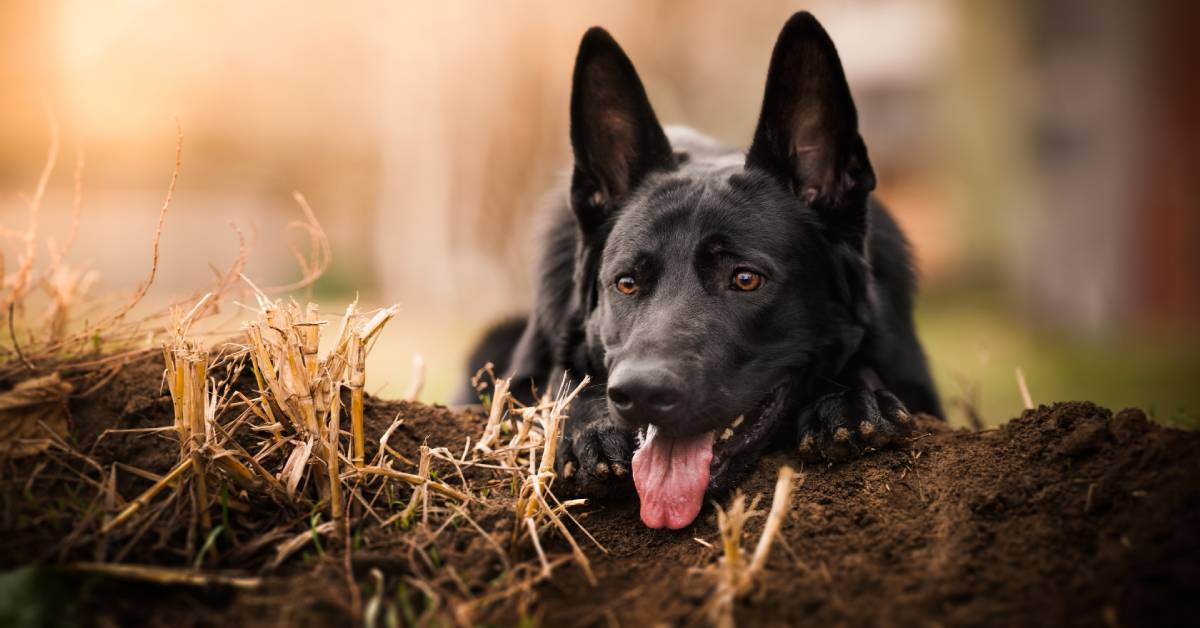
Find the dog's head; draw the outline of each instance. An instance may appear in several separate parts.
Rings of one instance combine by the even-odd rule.
[[[855,108],[833,43],[812,15],[798,12],[783,28],[772,55],[761,114],[750,150],[743,159],[699,160],[674,150],[655,115],[630,60],[606,31],[595,27],[585,35],[576,62],[571,100],[571,138],[575,161],[570,198],[581,231],[576,295],[591,362],[606,369],[610,411],[641,434],[643,443],[634,459],[634,474],[647,526],[683,527],[697,515],[706,489],[726,489],[763,448],[812,374],[837,368],[861,339],[867,299],[865,240],[867,228],[866,197],[876,183],[857,125]]]

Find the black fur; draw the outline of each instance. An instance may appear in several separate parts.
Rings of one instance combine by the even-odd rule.
[[[566,371],[576,378],[588,373],[593,382],[573,406],[557,462],[560,473],[584,489],[626,487],[636,432],[648,423],[679,436],[726,428],[736,416],[760,411],[759,425],[712,470],[710,489],[727,489],[767,445],[787,440],[809,459],[844,459],[888,444],[911,429],[910,410],[941,416],[942,410],[911,320],[914,282],[907,242],[887,211],[869,195],[876,181],[857,123],[857,114],[833,43],[812,15],[797,12],[785,25],[773,52],[760,119],[749,152],[742,154],[686,129],[662,130],[630,60],[606,31],[593,27],[583,38],[576,63],[571,100],[571,140],[575,161],[567,205],[555,207],[540,265],[537,299],[508,361],[501,351],[488,356],[516,377],[514,391],[545,390]],[[739,272],[763,277],[753,292],[734,289]],[[630,295],[617,289],[618,280],[637,289]]]

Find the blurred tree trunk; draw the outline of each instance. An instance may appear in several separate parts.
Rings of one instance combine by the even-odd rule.
[[[1139,304],[1143,321],[1152,325],[1195,322],[1200,316],[1200,85],[1197,81],[1197,62],[1200,57],[1196,28],[1200,23],[1200,3],[1188,1],[1161,1],[1148,3],[1148,47],[1146,74],[1149,80],[1147,121],[1150,161],[1138,195],[1145,201],[1138,214],[1137,242],[1139,250],[1137,269]]]
[[[1036,93],[1035,160],[1041,184],[1039,209],[1025,229],[1032,246],[1024,277],[1033,315],[1042,323],[1088,334],[1109,331],[1134,314],[1133,226],[1140,203],[1137,183],[1146,162],[1141,121],[1145,103],[1136,84],[1141,68],[1139,33],[1141,8],[1133,3],[1105,0],[1049,0],[1030,4],[1033,36],[1032,85]]]
[[[1200,4],[1186,0],[1157,0],[1141,4],[1111,0],[1052,0],[1029,4],[1034,34],[1033,60],[1041,95],[1037,133],[1037,162],[1044,185],[1036,218],[1025,228],[1033,246],[1025,277],[1033,313],[1041,320],[1062,328],[1089,333],[1110,332],[1123,323],[1187,324],[1200,315],[1200,173],[1199,89],[1195,79],[1197,52],[1195,25],[1200,22]]]

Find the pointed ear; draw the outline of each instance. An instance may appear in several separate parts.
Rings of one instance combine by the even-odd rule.
[[[603,28],[593,27],[583,37],[574,69],[570,108],[570,134],[575,163],[572,180],[571,203],[583,231],[588,234],[607,220],[615,208],[646,174],[656,169],[669,169],[675,166],[670,145],[650,105],[644,89],[631,62],[613,38]]]
[[[828,34],[810,13],[800,12],[791,17],[781,31],[772,55],[760,118],[746,163],[770,172],[786,182],[796,194],[819,212],[833,234],[861,245],[866,229],[865,198],[875,186],[875,177],[863,142],[858,132],[856,111],[836,49]]]

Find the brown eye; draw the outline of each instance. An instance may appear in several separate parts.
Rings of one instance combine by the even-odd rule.
[[[623,294],[628,295],[632,295],[636,293],[638,289],[636,281],[630,276],[622,276],[617,280],[616,285],[617,289]]]
[[[762,275],[752,271],[740,270],[733,275],[731,283],[732,288],[740,291],[747,292],[755,291],[760,288],[764,280]]]

